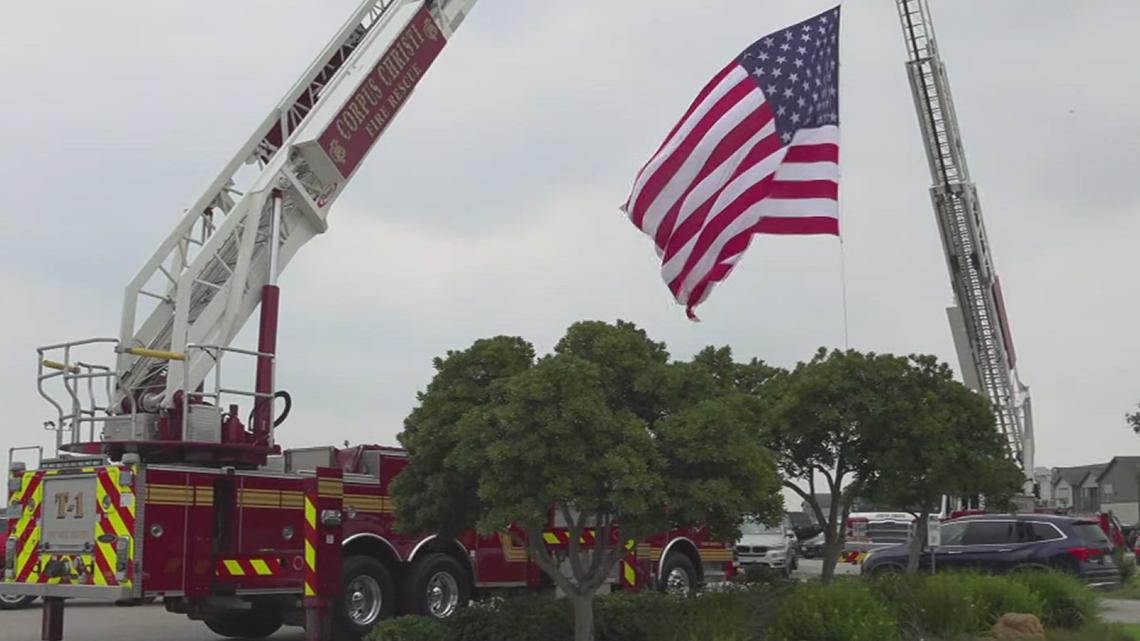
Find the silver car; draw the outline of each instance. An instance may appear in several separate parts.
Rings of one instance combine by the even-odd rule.
[[[736,545],[736,561],[742,568],[751,565],[759,565],[778,570],[788,575],[797,568],[796,537],[786,516],[778,525],[770,525],[749,520],[742,525],[742,535]]]

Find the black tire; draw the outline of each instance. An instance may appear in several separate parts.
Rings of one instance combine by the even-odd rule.
[[[34,596],[21,596],[6,594],[0,594],[0,610],[10,610],[23,609],[28,607],[38,598]]]
[[[204,622],[209,629],[220,636],[236,639],[251,640],[263,639],[275,633],[283,624],[280,615],[262,610],[243,611],[231,612],[205,618]]]
[[[662,568],[658,583],[659,591],[676,594],[687,594],[698,587],[698,574],[691,560],[684,554],[680,552],[673,552],[668,555]]]
[[[454,558],[445,554],[436,553],[427,555],[414,563],[405,580],[402,595],[402,613],[427,616],[441,620],[451,617],[461,608],[467,605],[471,597],[471,585],[467,569]]]
[[[876,576],[897,575],[905,573],[906,569],[901,566],[893,564],[884,564],[874,568],[871,572],[872,576]]]
[[[344,559],[342,573],[342,592],[336,603],[333,616],[334,638],[338,641],[355,641],[365,636],[381,619],[393,616],[396,610],[396,590],[391,574],[385,566],[376,559],[366,556],[353,556]]]

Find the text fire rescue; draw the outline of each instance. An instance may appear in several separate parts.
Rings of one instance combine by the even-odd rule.
[[[422,9],[400,35],[350,99],[344,106],[333,123],[321,136],[321,146],[335,163],[340,173],[346,177],[351,174],[373,143],[384,130],[445,44],[445,39],[430,14]]]

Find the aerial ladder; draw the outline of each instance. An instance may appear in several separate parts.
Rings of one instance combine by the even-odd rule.
[[[56,431],[56,451],[118,458],[128,452],[148,461],[179,461],[256,466],[278,450],[272,428],[285,417],[275,415],[274,401],[289,396],[275,387],[278,277],[302,247],[327,230],[329,210],[363,160],[474,4],[476,0],[365,0],[225,167],[190,204],[158,248],[126,286],[120,326],[116,335],[51,345],[38,349],[38,388],[57,412],[47,426]],[[221,376],[223,358],[257,370],[253,389],[229,386]],[[260,322],[257,349],[238,349],[231,343],[260,305]],[[254,407],[250,416],[238,416],[236,403],[227,407],[225,401],[244,396]]]
[[[1010,456],[1020,464],[1028,478],[1032,478],[1034,462],[1032,415],[1029,389],[1019,379],[1014,348],[1001,290],[985,228],[977,189],[970,176],[945,66],[940,56],[927,0],[898,0],[897,4],[908,53],[907,69],[933,181],[930,191],[956,303],[947,310],[964,383],[990,400],[996,416],[997,426],[1006,439]]]

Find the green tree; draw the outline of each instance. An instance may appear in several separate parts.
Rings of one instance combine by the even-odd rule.
[[[466,350],[448,352],[445,358],[434,358],[435,375],[425,391],[418,394],[419,404],[406,419],[399,440],[418,464],[407,466],[393,481],[393,492],[403,497],[405,508],[397,514],[398,526],[408,531],[435,531],[449,538],[470,524],[479,510],[475,477],[443,463],[458,445],[457,422],[468,412],[489,402],[493,385],[529,368],[534,360],[534,348],[521,338],[500,336],[478,340]]]
[[[784,485],[802,498],[822,526],[825,539],[822,575],[824,582],[831,582],[846,538],[845,524],[855,498],[863,495],[881,467],[877,457],[880,445],[870,435],[886,431],[886,426],[903,421],[907,408],[902,382],[907,360],[895,356],[835,350],[830,352],[821,348],[810,362],[798,364],[792,372],[774,375],[764,386],[765,412],[763,437],[776,454],[779,468],[785,477]],[[827,510],[822,509],[817,490],[818,478],[832,497]]]
[[[1130,414],[1126,414],[1126,420],[1129,425],[1135,433],[1140,434],[1140,411]],[[1140,408],[1140,404],[1138,404],[1138,408]]]
[[[625,552],[624,542],[675,527],[702,523],[713,536],[734,540],[745,515],[771,519],[783,507],[778,494],[780,482],[771,456],[753,436],[758,407],[755,396],[738,390],[734,379],[721,378],[710,364],[696,361],[671,363],[663,344],[654,342],[633,324],[586,322],[573,325],[551,354],[485,386],[490,394],[466,405],[451,427],[400,438],[433,456],[410,450],[409,463],[392,488],[400,523],[406,530],[430,529],[443,520],[432,501],[447,493],[458,525],[475,527],[482,533],[507,532],[568,597],[575,610],[575,639],[585,641],[593,638],[593,598]],[[569,532],[567,548],[547,548],[541,533],[551,526],[549,514],[552,507]],[[453,384],[437,385],[434,379],[416,411],[435,402],[435,395],[448,397]],[[585,530],[595,531],[595,545],[579,544]],[[410,471],[416,479],[433,479],[435,484],[399,480]]]
[[[866,434],[880,447],[876,457],[877,470],[867,488],[868,498],[909,510],[917,520],[911,543],[907,571],[917,573],[921,553],[925,545],[930,514],[937,510],[944,495],[959,496],[985,495],[990,505],[1000,505],[1019,492],[1026,476],[1009,457],[1007,439],[997,431],[992,410],[987,400],[954,380],[951,369],[935,357],[911,355],[901,388],[904,401],[909,408],[903,420],[892,424],[875,424],[882,431]]]

